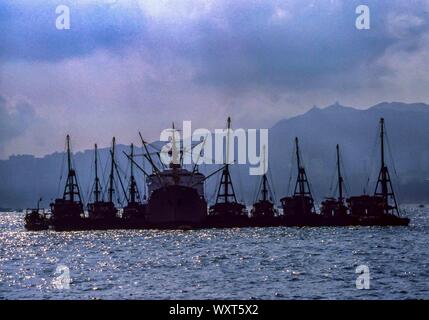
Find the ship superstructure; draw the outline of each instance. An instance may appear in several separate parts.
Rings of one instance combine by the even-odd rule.
[[[172,136],[170,156],[171,160],[167,168],[158,168],[154,162],[145,146],[149,162],[152,165],[153,173],[147,176],[148,194],[148,199],[146,215],[146,220],[148,224],[164,227],[172,227],[176,226],[188,227],[197,226],[204,222],[207,216],[207,203],[204,196],[204,184],[205,176],[198,172],[190,171],[183,167],[181,159],[183,152],[180,141],[176,141],[175,128],[173,123],[172,130]],[[146,144],[142,138],[143,143]]]

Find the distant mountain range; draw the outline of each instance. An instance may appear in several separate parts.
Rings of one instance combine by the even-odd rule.
[[[335,191],[335,147],[337,143],[341,146],[343,167],[349,194],[361,194],[364,190],[372,194],[379,167],[379,150],[376,144],[379,117],[384,117],[386,122],[388,141],[391,151],[387,153],[391,174],[401,202],[429,202],[429,105],[422,103],[409,104],[397,102],[388,103],[384,102],[365,110],[356,109],[335,104],[322,109],[314,107],[303,115],[281,120],[269,130],[269,163],[270,173],[277,200],[292,191],[295,170],[293,152],[293,141],[295,136],[299,137],[303,158],[316,200],[321,200]],[[63,183],[59,184],[60,172],[63,171],[63,182],[65,171],[60,168],[65,165],[64,153],[54,153],[41,158],[26,155],[12,156],[7,160],[0,160],[0,208],[21,208],[34,206],[39,197],[45,199],[43,203],[46,208],[51,200],[62,193]],[[248,177],[248,167],[243,165],[233,167],[233,181],[238,192],[239,198],[251,204],[254,199],[259,177]],[[75,153],[74,159],[83,194],[86,200],[91,188],[93,150]],[[125,176],[128,164],[121,151],[128,151],[128,146],[118,145],[118,162]],[[207,199],[213,200],[218,179],[214,177],[207,181]],[[108,149],[100,149],[100,163],[104,164],[104,174],[107,178]],[[201,171],[210,172],[215,169],[202,166]],[[138,172],[141,190],[142,188],[142,175]]]

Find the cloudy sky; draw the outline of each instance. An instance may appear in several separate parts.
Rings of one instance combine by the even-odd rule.
[[[232,115],[235,126],[252,128],[269,127],[281,119],[302,113],[315,105],[323,107],[338,101],[342,104],[362,108],[384,101],[429,102],[429,1],[378,0],[374,1],[334,0],[144,0],[2,0],[0,6],[0,159],[15,153],[28,153],[40,155],[63,149],[65,133],[71,133],[76,151],[88,148],[95,142],[107,146],[113,134],[122,143],[137,142],[139,129],[149,139],[158,139],[161,130],[168,127],[172,121],[192,120],[195,127],[223,128],[227,115]],[[61,4],[70,6],[71,30],[56,30],[56,7]],[[366,3],[370,9],[370,30],[357,30],[355,8]]]

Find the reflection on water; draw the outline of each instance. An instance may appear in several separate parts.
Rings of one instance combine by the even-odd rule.
[[[270,228],[186,231],[108,231],[59,233],[51,231],[41,232],[28,232],[23,229],[23,213],[0,213],[0,298],[7,299],[183,299],[314,299],[378,299],[429,298],[429,228],[428,209],[409,206],[405,209],[412,220],[411,227],[294,228]],[[361,264],[369,266],[371,279],[369,290],[357,290],[355,283],[357,276],[354,269]],[[67,269],[70,277],[69,289],[63,287],[57,282],[67,275]]]

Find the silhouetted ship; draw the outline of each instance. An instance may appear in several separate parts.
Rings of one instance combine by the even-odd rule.
[[[113,136],[112,145],[110,152],[110,168],[108,190],[108,200],[104,202],[102,194],[102,189],[98,175],[98,151],[97,144],[95,144],[94,153],[94,163],[95,175],[92,193],[94,196],[94,202],[88,204],[87,208],[88,210],[88,217],[89,221],[84,222],[91,222],[86,224],[87,228],[95,227],[98,229],[109,229],[113,225],[118,224],[120,221],[117,215],[118,211],[114,203],[113,196],[115,192],[115,170],[116,166],[115,157],[115,139]]]
[[[131,144],[130,160],[130,179],[128,191],[127,204],[123,209],[122,218],[127,222],[132,225],[139,225],[144,224],[145,220],[147,204],[142,202],[146,200],[144,196],[143,200],[138,189],[136,180],[134,174],[134,146],[135,145]]]
[[[328,225],[346,225],[350,223],[349,210],[345,203],[344,194],[344,181],[341,170],[340,149],[339,145],[337,143],[336,150],[336,158],[337,176],[338,198],[332,197],[326,198],[321,204],[321,214]]]
[[[177,145],[181,143],[175,139],[175,129],[173,123],[172,130],[172,139],[171,144],[172,148],[170,152],[171,160],[168,167],[160,170],[151,157],[146,145],[146,142],[141,139],[146,151],[147,158],[153,169],[152,175],[144,172],[147,178],[148,192],[148,200],[145,217],[147,227],[160,228],[194,228],[198,227],[203,223],[207,216],[207,203],[204,196],[204,184],[205,176],[198,171],[195,165],[192,172],[182,167],[183,151]]]
[[[245,205],[237,201],[237,199],[229,169],[230,165],[229,154],[230,150],[229,145],[230,141],[231,119],[229,116],[227,122],[226,155],[225,163],[221,175],[221,180],[218,187],[215,204],[209,207],[209,216],[206,223],[215,225],[219,227],[232,225],[239,226],[247,222],[248,214]]]
[[[26,212],[24,219],[25,227],[27,230],[34,231],[47,230],[49,227],[49,225],[46,214],[43,209],[40,209],[40,205],[41,199],[39,199],[37,203],[37,208],[31,209],[27,209]]]
[[[384,119],[380,118],[380,169],[373,196],[364,195],[351,197],[347,200],[349,207],[351,217],[358,220],[356,224],[363,225],[408,225],[410,221],[409,218],[401,217],[399,208],[392,184],[388,168],[385,162],[385,128]]]
[[[277,218],[278,212],[273,202],[273,191],[269,183],[267,175],[268,168],[266,166],[266,149],[263,145],[263,170],[264,174],[262,175],[261,182],[259,187],[257,196],[258,200],[254,203],[252,208],[250,212],[252,218],[258,221],[268,223],[266,222],[273,221]]]
[[[295,139],[295,149],[297,165],[297,176],[293,195],[280,199],[283,210],[283,216],[284,224],[290,226],[316,226],[320,224],[321,216],[316,213],[314,202],[309,182],[304,165],[302,163],[298,140],[297,136]]]
[[[68,134],[66,139],[67,151],[67,155],[68,173],[64,191],[62,198],[55,199],[54,203],[51,203],[51,216],[49,220],[50,225],[56,230],[78,230],[83,228],[84,208],[75,170],[72,165],[70,142],[70,138]]]
[[[295,150],[297,173],[293,194],[280,199],[282,212],[276,210],[272,187],[270,185],[265,168],[265,145],[263,148],[264,174],[262,175],[257,197],[249,214],[244,203],[238,202],[231,177],[229,155],[229,131],[232,119],[228,118],[227,152],[224,165],[219,169],[206,176],[200,172],[196,163],[191,171],[183,166],[183,149],[180,142],[176,140],[173,127],[169,164],[157,163],[152,157],[147,144],[140,135],[144,150],[143,156],[151,166],[152,173],[148,173],[143,167],[136,162],[133,144],[129,154],[124,152],[131,165],[128,188],[124,187],[115,157],[115,139],[113,138],[110,154],[110,172],[107,187],[108,201],[104,201],[103,190],[98,173],[98,148],[95,144],[94,159],[95,177],[92,190],[93,201],[87,205],[88,215],[84,215],[84,208],[75,169],[73,168],[69,136],[67,136],[67,155],[68,171],[63,196],[52,203],[50,216],[40,212],[39,205],[25,215],[25,227],[29,230],[45,230],[49,228],[60,231],[74,230],[125,229],[183,229],[284,226],[311,227],[332,226],[409,225],[409,219],[400,216],[400,211],[393,189],[389,172],[385,162],[384,137],[385,133],[384,120],[380,119],[380,153],[381,167],[373,195],[350,196],[347,200],[344,195],[345,186],[341,168],[340,147],[336,146],[336,161],[338,196],[326,198],[321,204],[320,212],[317,212],[309,181],[301,156],[298,139],[295,137]],[[208,208],[204,187],[205,181],[220,172],[221,176],[215,203]],[[147,188],[147,198],[141,199],[134,173],[135,166],[144,174]],[[115,205],[114,197],[116,181],[120,184],[127,203],[122,209],[122,215]],[[160,160],[160,153],[156,152]]]

